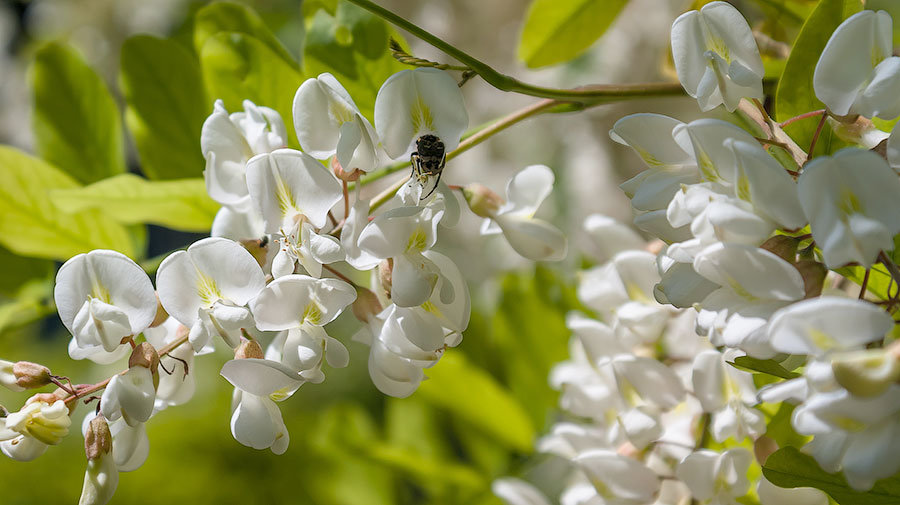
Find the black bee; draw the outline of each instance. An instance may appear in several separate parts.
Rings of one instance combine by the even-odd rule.
[[[420,199],[425,199],[433,193],[437,187],[446,161],[445,147],[443,142],[437,136],[430,134],[420,136],[416,141],[416,151],[412,153],[410,159],[412,167],[412,172],[411,177],[415,177],[424,188],[429,176],[435,176],[437,177],[431,191]]]

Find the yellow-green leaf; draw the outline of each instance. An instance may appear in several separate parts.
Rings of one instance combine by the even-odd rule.
[[[80,186],[76,181],[52,165],[13,148],[0,145],[0,244],[18,255],[65,260],[77,254],[100,248],[117,250],[133,258],[137,255],[132,240],[123,226],[95,210],[85,210],[73,213],[65,213],[53,205],[50,198],[50,191],[58,189],[75,189]]]
[[[528,11],[518,50],[518,56],[529,67],[533,68],[560,63],[573,59],[589,47],[603,34],[616,18],[628,0],[534,0]]]
[[[143,173],[150,179],[172,179],[201,176],[204,166],[200,145],[200,134],[202,125],[213,104],[206,96],[198,62],[189,52],[176,42],[145,35],[139,35],[126,40],[121,51],[120,83],[127,103],[126,123],[137,147]]]
[[[121,223],[128,224],[149,223],[183,231],[208,232],[220,205],[208,197],[203,178],[182,179],[167,181],[150,181],[133,174],[122,174],[85,187],[56,190],[51,193],[53,204],[67,212],[79,212],[90,209],[95,209]]]
[[[51,43],[38,50],[31,71],[34,102],[33,126],[37,153],[44,159],[81,182],[90,183],[125,171],[124,146],[119,112],[115,102],[100,77],[71,49],[58,43]]]
[[[215,2],[198,10],[194,19],[194,47],[198,54],[202,51],[207,39],[219,33],[225,32],[242,33],[250,36],[260,41],[276,54],[286,63],[298,69],[299,67],[294,57],[268,28],[256,12],[249,7],[241,4],[229,2]]]

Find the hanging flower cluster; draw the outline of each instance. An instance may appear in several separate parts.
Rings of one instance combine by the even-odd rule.
[[[895,342],[898,270],[890,255],[900,228],[900,181],[895,137],[888,140],[888,151],[867,150],[889,136],[873,128],[853,139],[859,146],[816,157],[778,135],[780,126],[769,118],[761,103],[763,66],[749,25],[735,8],[724,2],[713,2],[679,17],[672,26],[672,50],[679,79],[704,112],[719,105],[758,120],[758,130],[752,132],[720,119],[701,119],[686,123],[660,114],[633,114],[617,121],[609,134],[614,141],[632,148],[649,168],[622,185],[635,211],[634,225],[656,239],[645,246],[636,232],[603,216],[591,216],[585,226],[609,255],[581,275],[578,297],[597,318],[570,313],[571,357],[552,371],[549,381],[559,392],[563,416],[537,444],[538,451],[562,457],[572,469],[560,504],[738,503],[742,499],[758,500],[762,505],[796,503],[827,504],[827,497],[816,489],[782,489],[760,476],[760,468],[779,445],[767,435],[767,424],[780,406],[793,409],[789,425],[825,472],[841,472],[853,489],[864,491],[900,470],[900,381],[900,353]],[[829,122],[838,132],[863,118],[900,116],[900,59],[891,55],[891,17],[885,12],[864,11],[847,19],[835,30],[812,75],[816,95],[825,103],[820,129]],[[494,492],[509,504],[550,504],[535,486],[507,477],[494,483]],[[892,278],[886,294],[868,293],[866,283],[876,267]],[[861,291],[850,290],[853,269],[861,274]],[[771,379],[759,389],[749,369]]]
[[[325,330],[348,307],[363,325],[352,339],[370,346],[368,369],[374,385],[387,396],[410,396],[449,347],[458,345],[469,322],[470,298],[463,275],[450,258],[434,250],[441,228],[457,224],[463,195],[478,215],[489,218],[483,233],[503,233],[516,251],[534,260],[561,260],[566,254],[566,238],[550,224],[532,217],[553,186],[553,173],[545,166],[528,167],[510,181],[507,203],[481,185],[451,188],[439,181],[447,153],[456,148],[469,120],[457,82],[441,69],[421,68],[397,73],[384,82],[375,102],[375,127],[365,118],[343,86],[329,73],[308,80],[299,87],[292,106],[300,150],[287,148],[288,134],[278,112],[245,100],[242,111],[229,114],[220,100],[202,127],[201,146],[206,162],[205,177],[208,195],[221,205],[210,236],[164,258],[156,273],[156,288],[141,267],[120,252],[97,250],[71,258],[58,271],[54,297],[63,323],[72,335],[69,356],[108,365],[129,356],[127,369],[98,385],[72,385],[36,363],[0,361],[0,383],[16,392],[56,382],[57,392],[32,396],[20,411],[0,417],[0,448],[8,457],[27,462],[67,435],[77,401],[102,390],[97,410],[83,419],[88,464],[81,504],[107,503],[115,490],[119,473],[135,470],[145,462],[150,448],[145,425],[160,410],[187,402],[194,393],[194,357],[223,344],[234,351],[234,358],[223,365],[220,373],[234,388],[231,424],[232,436],[243,445],[282,454],[291,440],[277,403],[286,400],[304,384],[324,382],[326,367],[347,367],[350,355],[344,343]],[[347,186],[388,160],[412,159],[413,175],[377,215],[372,204]],[[370,273],[371,284],[357,283],[351,270]],[[423,137],[441,152],[424,153]]]

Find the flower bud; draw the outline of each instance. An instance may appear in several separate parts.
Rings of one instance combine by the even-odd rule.
[[[103,414],[99,414],[91,420],[85,436],[85,448],[88,461],[82,492],[78,505],[104,505],[110,501],[117,487],[118,481],[118,470],[112,452],[112,436],[106,419]]]
[[[841,139],[850,143],[863,145],[866,149],[873,149],[884,140],[888,138],[889,134],[877,128],[871,120],[863,116],[853,114],[845,116],[830,116],[828,121],[832,127],[835,134]]]
[[[264,354],[259,344],[256,340],[245,340],[235,349],[235,359],[245,359],[249,358],[256,359],[264,359]]]
[[[169,316],[159,300],[158,293],[157,296],[157,311],[155,317],[149,327],[153,328],[157,327],[163,323],[167,320]]]
[[[366,323],[382,311],[383,307],[374,292],[361,286],[356,287],[357,296],[351,307],[354,316],[361,322]]]
[[[38,399],[37,395],[28,400],[20,411],[9,414],[6,418],[6,428],[25,436],[30,437],[44,444],[56,446],[68,433],[71,422],[68,408],[62,400],[56,400],[52,404],[42,400],[49,394],[44,394]]]
[[[786,261],[793,264],[796,260],[797,247],[799,242],[795,238],[783,235],[775,235],[764,242],[760,247],[780,257]]]
[[[331,160],[331,167],[334,174],[339,180],[350,182],[358,181],[363,172],[357,168],[355,168],[350,171],[345,171],[339,162],[336,155]]]
[[[873,397],[882,394],[890,385],[900,379],[900,363],[894,354],[883,349],[870,349],[836,354],[833,359],[832,364],[835,380],[852,394],[856,396],[867,397]]]
[[[393,260],[389,258],[380,263],[378,269],[379,281],[385,295],[389,297],[392,289],[392,276]]]
[[[85,434],[85,449],[88,460],[95,460],[100,458],[104,454],[109,454],[112,450],[112,436],[106,419],[101,412],[95,416],[90,422],[87,430]]]
[[[473,183],[463,187],[463,195],[472,212],[481,217],[491,218],[497,212],[504,202],[502,197],[485,186],[477,183]]]
[[[32,389],[42,387],[51,383],[51,377],[50,370],[45,366],[30,362],[25,361],[21,361],[14,364],[13,368],[13,372],[15,376],[17,385],[24,389]]]
[[[135,347],[129,359],[129,368],[139,366],[150,369],[152,373],[156,373],[159,365],[159,355],[155,348],[147,342],[143,342]]]
[[[14,371],[15,364],[12,362],[0,360],[0,384],[9,389],[16,392],[24,391],[24,387],[20,386]]]

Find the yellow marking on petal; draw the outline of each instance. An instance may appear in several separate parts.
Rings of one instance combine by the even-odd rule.
[[[751,201],[750,186],[749,180],[746,176],[742,174],[738,179],[737,184],[737,196],[741,199],[749,202]]]
[[[709,155],[702,149],[695,145],[695,149],[697,156],[698,166],[704,178],[705,179],[710,182],[717,182],[720,178],[718,172]]]
[[[286,399],[290,396],[290,392],[292,388],[286,387],[278,390],[270,394],[269,397],[272,400],[278,402]]]
[[[330,101],[328,105],[329,114],[333,117],[338,124],[341,125],[354,119],[354,111],[335,101]]]
[[[846,417],[836,417],[831,420],[839,427],[844,430],[851,432],[858,432],[863,430],[868,426],[860,421]]]
[[[407,252],[412,251],[424,251],[427,246],[427,236],[425,230],[420,226],[410,235],[406,249]]]
[[[323,316],[321,309],[317,302],[311,301],[305,308],[301,320],[303,322],[307,322],[314,325],[318,325],[321,323]]]
[[[275,172],[273,174],[276,186],[276,197],[282,216],[286,216],[290,210],[293,210],[297,208],[296,200],[290,188],[280,176]]]
[[[436,316],[441,317],[442,313],[438,307],[433,303],[429,300],[421,304],[421,308],[428,312],[433,314]]]
[[[848,216],[854,214],[863,213],[863,209],[859,199],[850,189],[845,187],[846,188],[842,188],[838,203],[837,204],[842,213]]]
[[[625,282],[625,287],[628,298],[633,301],[646,302],[655,302],[655,300],[651,300],[641,288],[637,284],[629,282]]]
[[[211,306],[218,300],[222,298],[222,295],[215,280],[208,276],[200,272],[197,283],[197,291],[201,299],[207,307]]]
[[[812,343],[821,349],[826,350],[837,346],[837,342],[833,338],[821,330],[814,328],[810,328],[808,331],[808,337]]]
[[[421,95],[417,95],[417,98],[412,107],[410,113],[414,131],[418,132],[427,131],[434,131],[433,117],[430,109],[424,101]]]
[[[736,294],[749,301],[755,301],[759,299],[753,295],[736,281],[734,278],[728,277],[728,283],[731,288]]]
[[[653,167],[659,167],[666,166],[666,164],[662,162],[655,157],[650,152],[643,148],[638,146],[631,146],[639,155],[645,162],[648,166]]]

